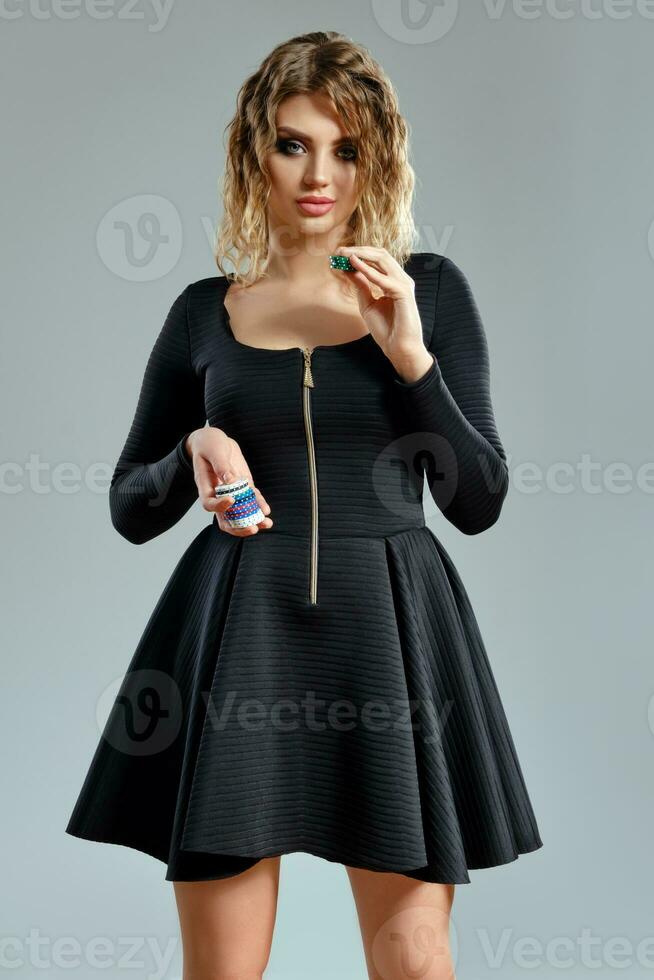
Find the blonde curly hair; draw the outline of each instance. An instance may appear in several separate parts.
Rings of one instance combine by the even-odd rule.
[[[355,188],[359,202],[351,217],[349,235],[339,244],[350,245],[358,242],[386,248],[401,265],[409,258],[418,237],[411,209],[416,176],[409,160],[409,126],[400,113],[398,97],[389,78],[364,46],[335,31],[318,31],[296,36],[276,46],[238,91],[236,112],[226,128],[228,135],[225,170],[222,181],[223,218],[216,232],[214,255],[217,266],[226,277],[245,286],[265,275],[269,238],[266,205],[270,189],[265,157],[276,145],[276,113],[281,101],[291,95],[319,92],[327,95],[357,145]],[[245,257],[251,261],[247,273],[238,269]],[[225,259],[233,264],[235,272],[226,271]]]

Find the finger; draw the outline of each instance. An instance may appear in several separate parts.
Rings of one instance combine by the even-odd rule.
[[[239,466],[232,463],[226,464],[223,462],[212,460],[211,463],[214,473],[214,485],[220,485],[237,481],[244,478]]]
[[[217,518],[220,529],[234,536],[241,537],[246,537],[258,533],[258,525],[253,525],[242,528],[235,528],[228,523],[222,515],[217,515]]]
[[[207,507],[220,515],[234,503],[234,497],[215,498],[215,486],[225,483],[243,479],[247,480],[254,493],[260,507],[265,514],[270,513],[270,506],[261,492],[255,487],[251,472],[237,442],[230,437],[228,437],[230,451],[229,464],[220,474],[216,475],[217,460],[213,464],[213,473],[211,487],[211,506]],[[230,533],[238,532],[238,536],[247,536],[253,532],[247,528],[243,529],[234,529],[225,521],[224,529]],[[268,527],[270,525],[264,524],[262,526]]]
[[[217,516],[218,523],[221,529],[238,536],[250,536],[254,533],[258,533],[258,529],[267,530],[271,528],[274,522],[271,518],[266,517],[260,521],[255,525],[243,528],[233,528],[224,517],[222,513],[218,513]]]
[[[217,513],[222,513],[235,503],[234,491],[228,494],[216,494],[216,487],[221,487],[223,484],[236,482],[238,478],[231,470],[225,470],[221,477],[217,477],[214,471],[214,483],[212,489],[212,499],[209,503],[208,509],[215,511]]]
[[[260,508],[266,515],[269,514],[271,509],[263,494],[261,492],[256,486],[253,486],[254,493]]]
[[[359,289],[365,294],[365,298],[367,302],[375,301],[378,298],[371,283],[361,271],[357,271],[351,275],[351,279],[356,283],[358,289]]]
[[[339,246],[334,254],[342,254],[347,256],[351,260],[353,256],[358,257],[369,262],[374,262],[386,274],[391,275],[396,271],[402,271],[400,266],[387,250],[381,247],[362,245],[354,245],[350,246]]]
[[[237,442],[232,437],[226,436],[226,451],[224,446],[221,451],[215,453],[210,456],[210,461],[213,467],[216,478],[216,483],[223,483],[232,482],[243,477],[246,467]]]
[[[248,479],[247,474],[249,471],[239,451],[231,454],[229,466],[220,473],[215,480],[213,491],[213,496],[218,505],[211,508],[217,512],[222,512],[229,508],[235,501],[233,494],[226,497],[220,497],[216,498],[215,491],[215,486],[219,486],[227,483],[231,483]],[[230,439],[234,446],[238,445]]]
[[[233,465],[235,470],[247,480],[254,493],[259,506],[265,514],[270,513],[270,506],[261,492],[256,486],[250,469],[238,446],[238,444],[234,443],[235,450],[233,456]]]
[[[231,479],[242,478],[247,478],[249,482],[252,482],[252,475],[247,463],[243,455],[239,445],[233,438],[228,437],[230,448],[230,461]]]
[[[194,459],[195,478],[199,493],[204,498],[210,498],[214,496],[214,484],[215,472],[211,463],[203,456],[196,452]]]
[[[233,498],[227,497],[217,498],[215,494],[215,486],[220,483],[212,463],[204,457],[196,453],[195,460],[195,475],[200,498],[204,509],[211,512],[223,510],[230,506],[234,502]]]
[[[214,496],[211,508],[216,514],[221,515],[233,505],[235,500],[232,495],[218,498]]]
[[[384,273],[380,272],[358,255],[354,255],[348,256],[355,270],[366,277],[373,283],[386,292],[392,287],[393,281],[390,276]]]

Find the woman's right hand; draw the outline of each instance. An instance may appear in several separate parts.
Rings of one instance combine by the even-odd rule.
[[[212,426],[206,426],[190,433],[185,444],[185,449],[193,461],[194,475],[203,509],[216,514],[220,529],[235,536],[248,536],[258,533],[259,529],[269,529],[274,522],[267,516],[257,524],[242,528],[233,528],[225,520],[223,513],[234,501],[232,495],[221,499],[215,497],[214,487],[219,484],[231,482],[242,477],[247,477],[263,513],[269,515],[270,507],[262,494],[254,484],[252,475],[237,442],[226,434],[223,430]]]

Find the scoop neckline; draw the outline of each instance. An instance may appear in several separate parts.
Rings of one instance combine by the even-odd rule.
[[[229,284],[223,289],[221,297],[222,318],[225,331],[232,343],[246,350],[264,354],[287,354],[291,352],[308,350],[312,353],[317,350],[337,350],[352,347],[364,341],[368,341],[372,336],[370,331],[352,340],[334,344],[322,344],[309,348],[298,345],[284,348],[267,348],[246,344],[238,340],[233,333],[230,316],[225,303],[226,292]]]

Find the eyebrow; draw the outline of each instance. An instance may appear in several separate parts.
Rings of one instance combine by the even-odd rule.
[[[308,134],[305,134],[300,131],[288,126],[278,126],[278,132],[284,132],[310,143],[314,142]],[[332,141],[332,145],[340,145],[344,143],[355,143],[354,137],[347,135]]]

